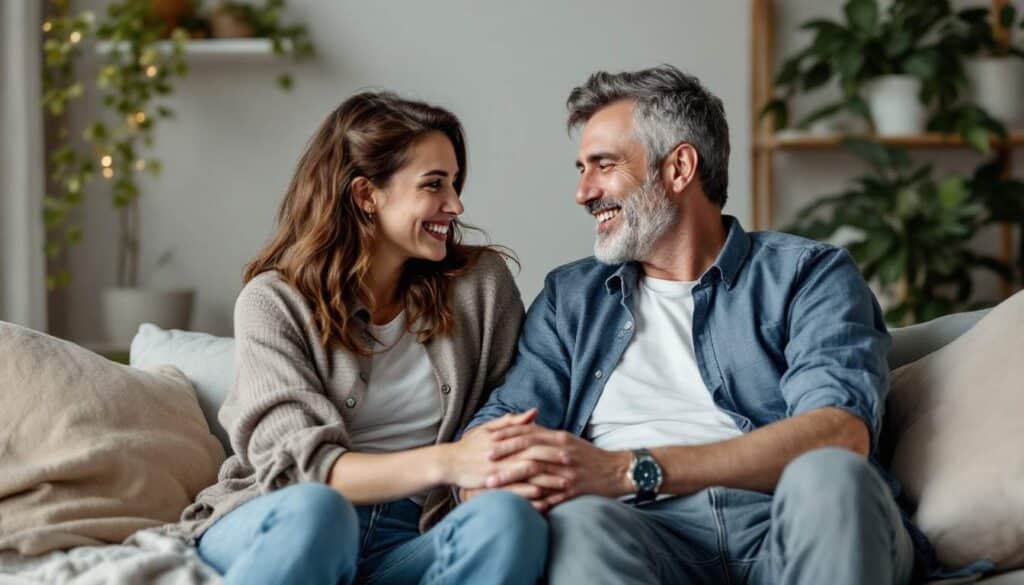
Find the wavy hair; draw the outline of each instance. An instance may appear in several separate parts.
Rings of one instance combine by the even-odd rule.
[[[466,148],[461,122],[447,110],[385,92],[363,92],[348,98],[327,117],[306,146],[279,210],[277,231],[273,238],[246,267],[243,278],[246,283],[262,272],[275,270],[305,298],[313,312],[313,323],[325,348],[336,344],[357,354],[368,355],[373,352],[355,318],[360,305],[372,309],[376,302],[367,284],[375,238],[374,219],[358,205],[352,192],[352,182],[362,176],[379,186],[386,186],[394,174],[407,163],[410,149],[427,134],[441,131],[452,143],[460,172],[454,180],[454,188],[460,195],[466,176]],[[449,230],[446,256],[442,261],[408,260],[399,281],[398,294],[407,315],[407,327],[422,343],[449,332],[455,323],[450,300],[452,280],[470,269],[487,249],[511,259],[512,255],[503,248],[462,244],[463,229],[474,229],[455,220]]]

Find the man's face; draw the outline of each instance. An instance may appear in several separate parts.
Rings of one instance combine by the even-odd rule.
[[[634,133],[633,102],[624,100],[602,108],[591,117],[583,128],[577,165],[580,175],[576,196],[577,203],[584,206],[596,222],[595,256],[602,262],[616,264],[632,260],[642,261],[649,257],[656,242],[677,220],[677,206],[667,197],[665,189],[656,173],[649,176],[645,149]]]

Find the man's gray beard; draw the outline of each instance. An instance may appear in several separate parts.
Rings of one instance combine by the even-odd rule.
[[[663,186],[656,175],[651,177],[638,189],[622,200],[618,218],[621,224],[612,234],[604,235],[598,232],[594,247],[594,255],[601,262],[607,264],[619,264],[633,260],[640,261],[647,259],[656,243],[665,232],[678,221],[678,206],[668,198]]]

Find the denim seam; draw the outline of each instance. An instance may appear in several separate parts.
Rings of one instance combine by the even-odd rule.
[[[389,575],[398,569],[408,564],[419,550],[418,547],[396,561],[392,562],[382,570],[373,573],[367,576],[362,583],[365,585],[369,585],[378,581]],[[423,538],[423,535],[421,535],[412,540]],[[418,543],[419,546],[424,546],[424,543]]]
[[[716,493],[718,493],[715,488],[710,488],[708,492],[715,524],[717,538],[718,542],[720,566],[722,570],[724,584],[731,585],[729,566],[728,568],[728,555],[726,547],[726,538],[727,538],[724,521]]]
[[[376,503],[371,509],[369,521],[367,523],[367,529],[360,546],[360,558],[364,556],[370,542],[380,515],[381,505]]]

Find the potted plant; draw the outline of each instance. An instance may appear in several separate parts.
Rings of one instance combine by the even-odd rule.
[[[816,239],[829,240],[841,233],[847,234],[846,246],[858,264],[865,278],[874,283],[882,294],[894,300],[886,311],[886,319],[894,326],[924,321],[968,307],[973,290],[972,268],[989,269],[1008,281],[1014,277],[1011,267],[999,259],[974,252],[969,243],[984,226],[1011,218],[1018,222],[1024,210],[1024,183],[999,179],[996,165],[983,165],[969,180],[955,175],[936,181],[930,165],[915,166],[905,150],[867,141],[848,139],[843,145],[868,163],[872,172],[857,178],[848,190],[819,200],[801,210],[788,231]]]
[[[127,345],[141,322],[152,322],[166,328],[188,328],[195,291],[146,289],[140,277],[139,256],[142,224],[139,203],[141,173],[160,175],[162,162],[145,152],[154,144],[157,123],[175,114],[162,100],[174,90],[173,80],[187,73],[185,45],[189,34],[182,28],[173,29],[168,48],[158,46],[165,24],[155,17],[149,0],[121,0],[108,4],[101,19],[88,12],[71,14],[66,0],[55,0],[58,16],[44,23],[44,106],[58,124],[70,101],[82,96],[88,87],[99,93],[100,109],[86,125],[80,142],[62,127],[49,157],[50,191],[44,199],[44,221],[46,228],[46,251],[49,262],[47,284],[51,289],[68,284],[70,275],[66,268],[56,269],[66,257],[66,248],[82,240],[82,232],[72,219],[89,183],[99,177],[109,186],[112,202],[119,216],[116,286],[104,291],[104,310],[108,340],[118,345]],[[109,41],[110,50],[100,56],[95,78],[81,79],[74,68],[88,40]],[[291,47],[297,58],[312,54],[312,45],[301,30],[302,46]],[[278,27],[277,36],[296,35],[293,28]]]
[[[780,129],[788,124],[788,101],[798,92],[813,92],[835,78],[840,90],[840,97],[815,109],[798,122],[799,127],[806,128],[817,121],[845,111],[860,117],[880,135],[904,135],[921,133],[925,128],[930,106],[942,109],[955,102],[964,83],[964,75],[958,47],[948,35],[954,16],[947,0],[894,0],[882,15],[876,0],[847,0],[843,10],[845,18],[842,22],[818,18],[803,24],[801,28],[813,32],[813,38],[809,45],[784,61],[775,79],[775,85],[780,93],[763,108],[763,115],[774,115]]]
[[[996,16],[1002,36],[995,29],[992,15],[987,7],[966,9],[957,14],[962,26],[964,52],[971,57],[966,61],[966,70],[972,101],[989,113],[1005,127],[1014,129],[1024,127],[1024,105],[1021,98],[1024,93],[1024,50],[1014,43],[1013,35],[1015,28],[1024,27],[1024,22],[1020,22],[1015,7],[1011,4],[1005,4]]]

